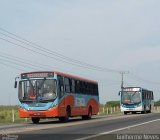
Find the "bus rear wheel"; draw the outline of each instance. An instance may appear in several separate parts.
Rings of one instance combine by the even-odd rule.
[[[92,107],[89,107],[88,114],[89,115],[83,115],[82,118],[83,120],[87,120],[92,118]]]
[[[33,116],[32,121],[34,124],[38,124],[40,120],[40,118],[36,118],[34,117]]]
[[[92,108],[90,106],[88,113],[88,119],[91,119],[92,117]]]

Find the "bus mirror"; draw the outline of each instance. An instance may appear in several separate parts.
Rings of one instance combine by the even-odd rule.
[[[15,81],[14,88],[17,88],[17,81]]]
[[[121,91],[117,94],[120,96],[121,95]]]
[[[17,88],[17,78],[18,78],[20,77],[16,77],[15,80],[14,88]]]

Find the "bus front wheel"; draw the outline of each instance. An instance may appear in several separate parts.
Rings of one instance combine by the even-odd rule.
[[[146,114],[146,107],[144,105],[144,110],[140,113],[145,114]]]
[[[71,115],[71,109],[69,105],[66,110],[66,115],[63,117],[59,117],[59,120],[62,122],[68,122],[69,118]]]
[[[128,112],[124,111],[124,115],[127,115],[127,113]]]
[[[149,113],[151,113],[151,106],[150,104],[150,108],[148,112]]]
[[[34,124],[38,124],[40,120],[40,118],[34,118],[33,116],[32,121]]]

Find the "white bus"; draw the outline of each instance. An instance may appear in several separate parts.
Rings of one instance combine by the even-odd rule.
[[[121,88],[123,89],[119,92],[120,98],[120,104],[121,112],[124,112],[124,114],[130,113],[130,112],[134,114],[134,113],[138,112],[145,113],[151,113],[152,107],[153,109],[154,102],[154,98],[153,91],[147,90],[143,88],[139,87],[124,87],[126,88]]]

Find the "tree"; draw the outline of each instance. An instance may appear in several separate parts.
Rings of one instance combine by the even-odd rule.
[[[160,100],[159,100],[155,102],[154,105],[155,106],[160,106]]]

